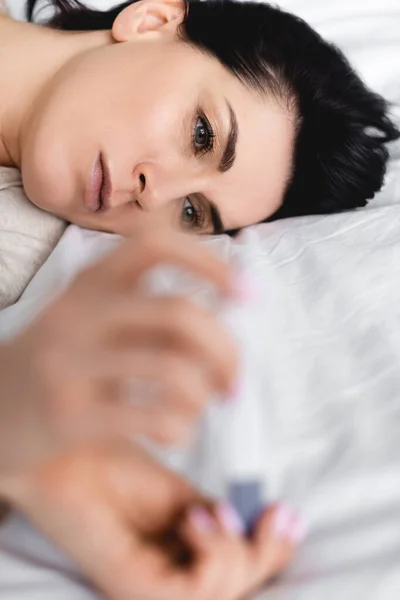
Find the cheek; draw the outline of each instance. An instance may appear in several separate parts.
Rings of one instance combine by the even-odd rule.
[[[25,192],[32,202],[45,210],[52,212],[57,212],[66,202],[66,189],[72,185],[68,180],[70,176],[65,166],[65,159],[62,154],[58,149],[55,143],[52,147],[51,138],[47,144],[45,135],[42,144],[40,136],[31,143],[27,143],[22,154],[21,167],[22,176]]]
[[[31,200],[43,209],[57,213],[65,211],[77,195],[82,193],[83,175],[76,176],[89,171],[93,153],[91,123],[97,123],[96,115],[92,115],[92,121],[88,117],[88,113],[85,107],[85,89],[82,90],[82,99],[79,103],[79,94],[71,93],[69,87],[58,83],[42,98],[25,129],[23,137],[21,161],[21,170],[26,191]]]
[[[125,105],[115,117],[113,130],[102,137],[117,175],[122,184],[128,185],[130,175],[137,165],[144,162],[166,165],[175,164],[177,160],[181,160],[186,136],[182,115],[184,109],[180,107],[175,94],[162,94],[155,97],[146,89],[139,95],[135,95],[129,105]]]
[[[90,147],[88,138],[78,139],[74,130],[62,122],[49,111],[45,119],[30,131],[23,148],[21,163],[22,177],[26,193],[33,203],[47,211],[63,216],[76,204],[81,203],[82,193],[89,175],[93,152]]]
[[[164,70],[153,69],[151,78],[130,72],[126,64],[119,64],[119,69],[115,69],[115,63],[93,62],[89,60],[62,73],[32,118],[27,129],[22,151],[22,174],[27,193],[33,202],[46,210],[65,215],[75,206],[76,198],[82,194],[95,154],[101,149],[109,152],[122,185],[128,185],[129,174],[137,162],[168,157],[172,152],[181,151],[183,113],[191,101],[183,82],[169,77]]]
[[[190,101],[187,97],[187,93],[172,81],[166,81],[165,78],[157,77],[155,73],[153,77],[136,88],[136,86],[127,93],[124,101],[120,103],[118,113],[114,116],[119,122],[119,130],[128,132],[132,137],[133,142],[145,143],[147,139],[156,139],[158,144],[161,144],[170,137],[171,129],[175,132],[182,120],[184,107],[183,101],[187,107]],[[140,134],[144,138],[139,138]]]
[[[182,139],[182,122],[190,106],[195,106],[196,96],[196,86],[191,84],[183,74],[175,69],[165,70],[165,62],[151,60],[130,66],[131,56],[128,61],[123,57],[119,77],[114,77],[106,93],[98,99],[104,107],[102,118],[103,122],[102,132],[106,138],[122,144],[124,155],[127,150],[133,157],[144,155],[148,158],[156,158],[161,154],[166,155],[173,150],[172,142]]]

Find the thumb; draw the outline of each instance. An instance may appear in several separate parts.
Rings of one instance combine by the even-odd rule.
[[[108,473],[110,487],[118,497],[118,501],[127,518],[145,534],[159,532],[169,527],[182,516],[188,506],[199,499],[199,493],[182,477],[160,463],[154,458],[140,445],[127,441],[120,440],[106,445],[106,456],[111,456]],[[117,460],[114,459],[117,452]]]
[[[254,586],[257,588],[282,571],[290,562],[298,546],[304,538],[306,532],[304,523],[296,511],[283,504],[277,504],[265,511],[261,516],[256,526],[251,543],[253,556],[254,574]]]

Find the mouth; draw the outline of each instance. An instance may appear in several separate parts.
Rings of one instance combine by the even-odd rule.
[[[104,155],[100,153],[93,167],[88,188],[85,197],[85,205],[89,212],[94,212],[105,211],[110,208],[109,204],[112,190],[111,179],[109,169],[106,161]]]

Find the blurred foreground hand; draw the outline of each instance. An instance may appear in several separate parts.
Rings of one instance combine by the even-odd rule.
[[[255,591],[286,566],[303,534],[302,522],[283,505],[273,507],[261,516],[251,539],[245,539],[239,519],[229,506],[213,504],[203,498],[184,480],[158,464],[140,448],[128,443],[121,442],[79,448],[31,472],[28,476],[14,478],[9,485],[9,499],[66,552],[93,583],[109,600],[242,600]]]
[[[233,295],[234,283],[229,267],[190,237],[172,232],[157,232],[157,236],[145,233],[122,243],[119,248],[100,262],[80,273],[65,292],[57,299],[27,328],[9,343],[0,345],[0,493],[5,493],[2,477],[49,459],[82,440],[112,439],[142,434],[159,443],[177,442],[186,436],[211,394],[227,394],[231,390],[236,371],[236,353],[233,342],[214,316],[183,298],[149,297],[139,291],[140,280],[149,269],[161,263],[178,265],[212,283],[223,296]],[[143,379],[157,384],[159,392],[155,402],[150,405],[134,405],[129,403],[125,382],[132,379]]]

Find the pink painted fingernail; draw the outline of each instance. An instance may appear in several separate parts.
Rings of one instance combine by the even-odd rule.
[[[305,538],[307,534],[307,528],[305,523],[301,517],[296,517],[291,529],[290,533],[290,537],[292,541],[296,544],[301,543]]]
[[[216,508],[216,514],[219,521],[222,526],[228,533],[232,533],[236,535],[243,535],[245,531],[245,528],[243,523],[235,509],[228,503],[220,503]]]
[[[236,275],[234,286],[234,290],[236,298],[246,303],[248,302],[250,303],[259,300],[261,296],[261,290],[259,285],[257,281],[246,272],[246,270],[239,270]]]
[[[295,513],[291,509],[284,505],[280,505],[275,514],[272,524],[272,533],[277,537],[290,537],[293,522],[295,518]]]
[[[238,377],[235,381],[233,386],[231,390],[226,399],[227,403],[233,403],[235,402],[242,397],[244,388],[242,378]]]
[[[299,516],[296,511],[282,504],[278,509],[272,524],[272,532],[276,537],[287,538],[295,544],[300,543],[304,538],[306,534],[306,527],[304,522]]]
[[[212,533],[215,529],[215,523],[212,517],[208,511],[204,507],[200,506],[195,506],[189,510],[188,517],[189,521],[196,530],[203,535]]]

